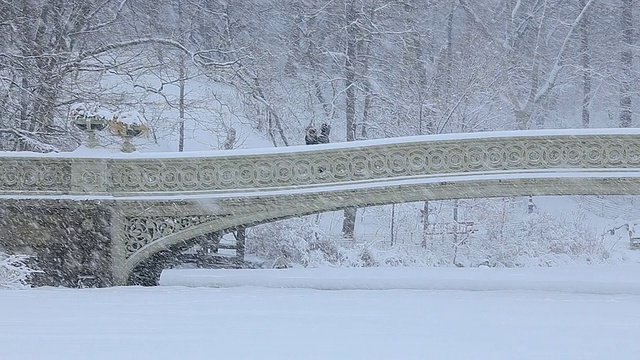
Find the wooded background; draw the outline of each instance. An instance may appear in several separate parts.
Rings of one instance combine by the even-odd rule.
[[[630,127],[638,124],[640,85],[639,48],[640,0],[402,0],[269,0],[251,1],[223,0],[0,0],[0,151],[70,151],[79,146],[84,135],[71,125],[70,107],[81,102],[116,111],[133,110],[140,112],[152,129],[155,142],[175,140],[173,151],[183,151],[193,132],[202,131],[222,139],[209,148],[229,148],[223,141],[234,125],[231,117],[265,137],[274,146],[302,145],[305,126],[331,123],[333,142],[424,134],[516,129],[602,127]],[[356,213],[354,209],[345,213],[343,233],[352,237]],[[424,215],[431,210],[425,202]]]
[[[329,122],[334,127],[333,142],[420,134],[510,129],[634,126],[638,111],[639,81],[638,54],[639,1],[549,0],[421,1],[343,0],[339,1],[287,0],[260,1],[206,0],[99,0],[0,0],[0,148],[4,150],[67,150],[78,144],[65,138],[74,134],[68,116],[70,103],[94,102],[115,108],[131,107],[143,111],[151,124],[160,121],[152,107],[167,104],[188,114],[190,108],[213,106],[217,102],[240,102],[253,126],[262,130],[276,147],[302,143],[301,129],[310,123]],[[200,91],[178,93],[168,90],[171,86],[183,89],[196,80]],[[166,104],[144,103],[149,94],[165,95]],[[234,99],[217,94],[222,84],[234,90]],[[54,147],[38,147],[43,143]]]

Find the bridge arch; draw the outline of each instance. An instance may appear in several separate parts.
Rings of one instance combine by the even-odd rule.
[[[630,171],[605,172],[601,171],[579,171],[557,172],[478,174],[459,175],[455,179],[443,177],[414,178],[399,182],[385,182],[364,187],[355,186],[351,189],[334,189],[330,191],[309,191],[305,193],[288,195],[296,200],[279,201],[283,195],[248,197],[244,199],[245,203],[272,201],[272,205],[259,211],[216,217],[202,223],[160,238],[143,246],[126,260],[117,276],[120,281],[125,281],[137,265],[159,252],[204,234],[223,231],[241,226],[253,226],[294,217],[339,210],[350,207],[375,206],[409,202],[473,198],[485,198],[511,196],[588,195],[640,195],[640,172]],[[300,205],[291,206],[292,202]]]

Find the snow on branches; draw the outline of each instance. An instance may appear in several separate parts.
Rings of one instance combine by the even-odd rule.
[[[23,255],[10,255],[0,252],[0,289],[20,289],[29,287],[28,280],[30,275],[37,271],[30,268],[27,264],[27,260],[31,257]]]

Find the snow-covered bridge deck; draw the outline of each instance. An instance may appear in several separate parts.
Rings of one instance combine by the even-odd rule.
[[[296,147],[189,153],[134,154],[76,153],[60,154],[0,153],[0,200],[9,208],[7,218],[24,218],[30,212],[36,223],[26,223],[15,220],[0,233],[0,240],[21,231],[31,240],[21,240],[23,244],[61,242],[69,237],[65,229],[72,228],[89,239],[98,231],[110,248],[109,276],[105,283],[125,284],[133,273],[146,267],[143,263],[166,249],[185,244],[200,235],[296,216],[351,207],[428,200],[521,195],[640,194],[640,129],[591,129],[587,130],[554,130],[437,135]],[[75,225],[66,225],[59,216],[60,210],[47,212],[53,208],[65,208],[76,216]],[[59,234],[43,230],[59,223]],[[82,256],[91,258],[90,252]]]
[[[434,184],[421,198],[445,198],[517,194],[614,193],[639,191],[634,187],[640,165],[640,129],[607,129],[577,130],[562,130],[521,131],[434,135],[297,147],[184,153],[141,153],[129,154],[96,152],[44,154],[13,152],[0,152],[0,197],[5,198],[46,198],[84,200],[169,200],[300,194],[314,192],[361,190],[366,191],[378,188],[409,187]],[[437,191],[447,183],[457,191]],[[527,189],[511,189],[519,183],[525,184]]]

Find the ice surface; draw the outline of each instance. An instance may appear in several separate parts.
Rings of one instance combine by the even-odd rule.
[[[396,268],[352,269],[287,270],[277,277],[271,272],[241,272],[235,278],[226,272],[200,273],[198,282],[214,280],[224,288],[171,286],[148,288],[135,287],[79,290],[47,288],[0,292],[0,348],[4,359],[444,359],[536,359],[637,359],[640,349],[637,335],[640,331],[638,280],[639,264],[626,266],[543,269],[400,269]],[[295,287],[315,284],[352,290],[323,290]],[[163,283],[180,284],[179,275],[166,273],[163,277]],[[194,272],[183,272],[185,283],[194,283]],[[363,290],[373,284],[379,290]]]
[[[465,268],[429,267],[407,267],[393,268],[385,267],[363,268],[304,268],[282,269],[188,269],[164,270],[161,279],[161,285],[176,285],[205,287],[227,287],[256,286],[276,288],[308,288],[326,290],[387,290],[391,289],[420,290],[461,290],[480,291],[515,290],[555,291],[596,294],[629,294],[640,295],[640,280],[637,276],[640,271],[640,266],[636,264],[619,264],[608,266],[581,266],[533,268]]]

